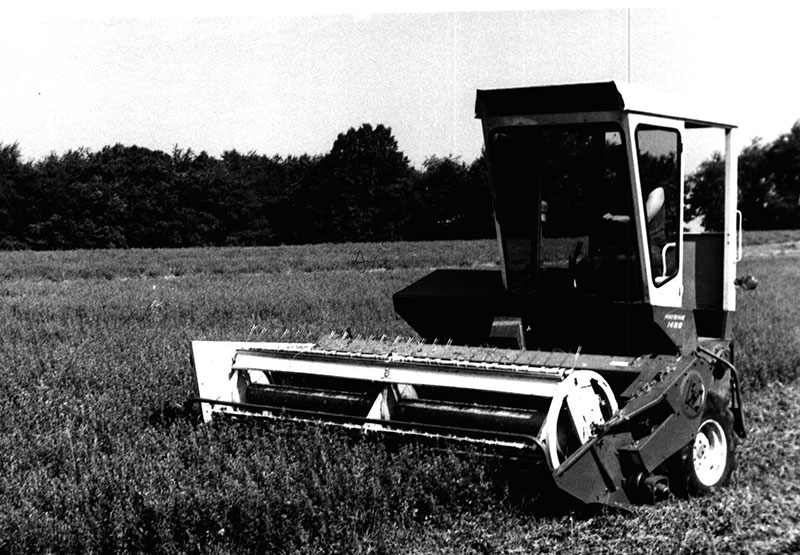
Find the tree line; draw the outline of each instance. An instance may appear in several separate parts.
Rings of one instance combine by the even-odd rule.
[[[738,208],[742,212],[744,229],[752,230],[769,229],[800,229],[800,121],[796,121],[788,132],[782,134],[775,140],[766,144],[760,139],[755,139],[740,152],[738,159],[738,183],[739,189]],[[686,188],[687,219],[699,218],[708,230],[721,230],[723,225],[723,205],[724,159],[720,153],[714,153],[712,157],[701,163],[697,170],[687,177]]]
[[[338,135],[329,154],[313,156],[273,156],[226,151],[219,158],[176,147],[171,154],[135,146],[113,145],[94,152],[82,148],[32,162],[22,162],[18,145],[0,145],[0,249],[134,248],[282,244],[490,237],[494,229],[483,157],[469,164],[452,157],[426,159],[422,170],[414,169],[398,147],[389,127],[365,125]]]
[[[113,145],[94,152],[82,148],[24,163],[17,144],[0,144],[0,249],[144,248],[237,245],[244,246],[335,242],[489,238],[495,234],[487,162],[483,155],[468,164],[455,157],[429,157],[420,170],[412,167],[387,126],[366,124],[338,135],[329,154],[280,157],[226,150],[219,158],[176,147],[170,154],[135,146]],[[755,140],[739,156],[740,203],[747,229],[800,228],[800,121],[785,134],[766,146]],[[723,159],[716,153],[687,178],[687,218],[701,218],[709,229],[721,229]]]

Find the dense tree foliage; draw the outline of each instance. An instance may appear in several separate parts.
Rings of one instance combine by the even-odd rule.
[[[486,184],[486,165],[482,156],[469,166],[454,158],[429,158],[421,172],[412,167],[387,126],[365,124],[339,135],[328,154],[321,156],[273,156],[227,151],[219,158],[175,147],[171,154],[134,146],[113,145],[96,152],[81,148],[33,162],[22,162],[18,145],[0,145],[0,249],[43,249],[210,246],[215,245],[259,245],[301,243],[491,237],[493,230],[490,196]]]
[[[429,157],[419,170],[411,166],[388,127],[365,124],[339,135],[327,155],[285,157],[226,151],[219,158],[175,147],[171,154],[135,146],[113,145],[94,152],[83,148],[31,162],[23,162],[18,144],[0,144],[0,249],[51,249],[293,244],[326,242],[482,238],[494,236],[487,159],[482,155],[470,164],[453,157]],[[747,229],[800,228],[800,121],[790,131],[766,146],[756,139],[739,156],[739,202]],[[700,218],[708,229],[722,228],[722,184],[725,163],[716,153],[687,178],[687,219]]]
[[[339,134],[329,154],[322,159],[314,170],[302,183],[299,197],[303,217],[301,223],[306,234],[303,238],[309,241],[329,240],[336,241],[386,240],[399,238],[397,226],[400,218],[404,216],[406,203],[403,191],[412,175],[412,169],[407,158],[398,149],[398,145],[389,128],[379,125],[374,128],[367,123],[356,129],[351,128],[346,134]]]
[[[403,237],[411,240],[484,238],[494,236],[494,222],[491,212],[492,201],[488,185],[488,168],[485,158],[481,156],[469,165],[453,157],[431,157],[425,160],[422,172],[418,173],[409,188],[407,217],[401,223],[400,231]]]
[[[95,152],[80,148],[34,162],[22,162],[18,145],[0,145],[0,248],[67,249],[75,248],[180,247],[195,245],[245,245],[470,237],[489,237],[492,232],[490,199],[485,184],[485,165],[481,157],[470,166],[451,158],[429,160],[421,173],[409,164],[388,127],[365,124],[338,136],[329,154],[322,156],[268,156],[227,150],[219,159],[176,147],[171,154],[134,146],[114,145]]]
[[[742,150],[738,158],[739,209],[743,212],[745,229],[792,229],[800,227],[800,120],[793,125],[790,131],[780,136],[770,144],[763,144],[757,139]],[[724,159],[716,152],[711,158],[703,162],[687,180],[687,215],[688,219],[700,217],[706,229],[721,230],[723,223],[723,204]]]

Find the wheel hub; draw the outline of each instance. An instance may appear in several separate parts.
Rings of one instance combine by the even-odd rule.
[[[710,419],[703,422],[699,428],[693,447],[693,461],[695,473],[700,483],[708,487],[714,486],[723,476],[727,462],[727,441],[721,425],[716,420]]]

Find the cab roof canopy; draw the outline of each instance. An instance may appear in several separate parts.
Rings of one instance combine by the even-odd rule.
[[[684,121],[687,128],[717,128],[730,129],[736,126],[709,114],[699,114],[697,108],[690,109],[674,99],[654,91],[617,81],[581,83],[477,91],[475,111],[478,118],[606,111],[626,112],[673,118]]]

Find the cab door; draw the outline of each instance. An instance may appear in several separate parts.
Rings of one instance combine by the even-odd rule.
[[[629,118],[630,158],[633,192],[636,206],[637,232],[639,236],[640,253],[646,301],[655,306],[682,307],[683,285],[682,281],[684,168],[682,154],[682,135],[685,127],[682,121],[631,114]]]

